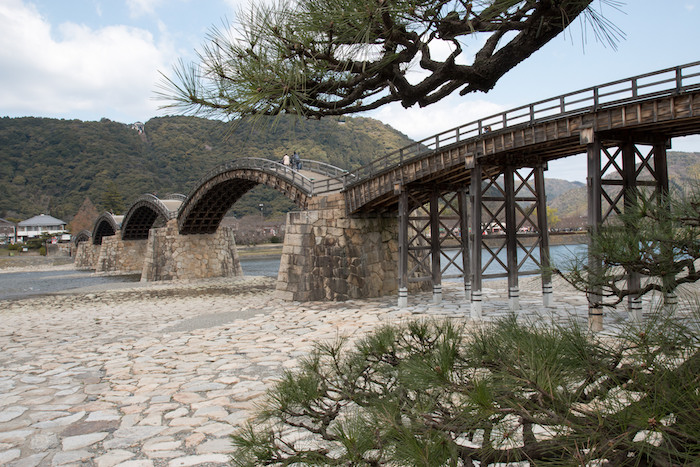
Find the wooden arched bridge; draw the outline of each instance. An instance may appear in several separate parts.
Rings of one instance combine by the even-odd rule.
[[[518,307],[518,276],[529,272],[524,265],[534,262],[537,269],[547,266],[549,246],[544,175],[548,161],[583,153],[588,154],[588,223],[594,229],[622,210],[638,189],[668,192],[666,153],[672,138],[700,133],[700,61],[584,89],[509,110],[448,130],[379,158],[365,166],[350,172],[309,160],[303,161],[303,170],[296,171],[268,159],[238,159],[219,166],[204,176],[186,196],[157,197],[145,194],[133,204],[122,218],[105,212],[94,226],[91,245],[99,245],[105,237],[121,237],[121,241],[145,241],[159,228],[184,238],[217,234],[223,216],[239,198],[258,183],[278,189],[295,202],[301,211],[290,213],[278,285],[281,296],[300,300],[353,298],[399,291],[399,305],[406,305],[409,288],[431,286],[437,302],[441,297],[441,282],[448,266],[457,269],[465,284],[475,316],[480,314],[481,282],[489,265],[498,264],[508,281],[512,308]],[[547,304],[551,296],[551,280],[543,275],[543,297]],[[495,226],[504,234],[484,242],[486,229]],[[143,252],[154,256],[165,252]]]

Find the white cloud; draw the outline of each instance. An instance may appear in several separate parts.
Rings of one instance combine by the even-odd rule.
[[[159,78],[157,70],[166,70],[164,54],[169,52],[167,44],[158,46],[149,31],[125,26],[113,26],[97,29],[73,23],[65,23],[54,29],[31,4],[26,5],[20,0],[6,0],[0,6],[0,70],[0,104],[4,115],[41,115],[72,118],[97,119],[103,116],[114,119],[136,120],[156,114],[157,105],[152,99],[154,87]]]
[[[125,0],[130,13],[131,17],[136,18],[146,15],[150,15],[154,14],[156,9],[163,3],[163,0]]]

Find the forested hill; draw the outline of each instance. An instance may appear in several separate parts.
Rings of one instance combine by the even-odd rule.
[[[387,152],[409,144],[412,140],[377,120],[365,118],[326,119],[305,121],[289,117],[281,117],[273,122],[242,123],[234,127],[221,121],[179,116],[154,118],[146,122],[143,134],[128,125],[104,119],[98,122],[36,118],[0,118],[0,217],[22,219],[45,212],[69,222],[87,196],[101,209],[111,208],[116,201],[124,210],[139,195],[149,192],[163,195],[171,192],[187,193],[199,178],[220,163],[242,157],[259,157],[280,160],[285,153],[299,152],[303,157],[326,162],[344,168],[356,168]],[[274,191],[260,187],[236,204],[236,213],[240,215],[257,211],[258,203],[264,203],[268,214],[290,210],[294,206]]]
[[[162,196],[173,192],[186,194],[206,172],[223,162],[242,157],[258,157],[280,160],[285,153],[299,152],[302,157],[322,161],[347,169],[356,168],[388,152],[410,144],[409,138],[377,120],[362,118],[303,120],[287,117],[257,124],[241,123],[235,127],[217,120],[180,116],[154,118],[145,123],[145,131],[141,133],[129,125],[106,120],[90,122],[36,118],[0,118],[0,218],[25,219],[44,212],[69,222],[87,197],[101,210],[109,209],[121,214],[140,194],[151,192]],[[584,184],[547,178],[548,204],[556,209],[560,218],[581,218],[587,210]],[[259,214],[259,204],[263,204],[266,218],[295,208],[293,203],[274,190],[259,185],[234,206],[235,215]],[[690,185],[689,180],[700,177],[700,154],[669,152],[669,173],[673,187]]]
[[[667,159],[670,190],[672,194],[682,194],[698,188],[700,181],[700,152],[689,152],[669,151]],[[548,197],[548,205],[555,209],[560,218],[581,218],[587,216],[587,187],[582,184],[567,191],[562,192],[559,196],[551,196],[550,183],[548,179],[547,183]],[[643,173],[642,178],[648,178],[648,174]]]

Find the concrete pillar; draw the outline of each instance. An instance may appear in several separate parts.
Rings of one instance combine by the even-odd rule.
[[[673,291],[668,291],[664,293],[664,301],[663,303],[665,313],[672,313],[676,311],[678,304],[678,295]]]
[[[628,301],[628,306],[629,316],[632,321],[638,323],[642,323],[642,301],[641,297],[635,297],[631,297]]]
[[[306,211],[288,213],[286,232],[277,284],[277,296],[284,299],[299,301],[326,300],[342,300],[375,297],[397,293],[398,225],[396,217],[388,218],[347,218],[344,198],[341,193],[324,197],[313,198]]]

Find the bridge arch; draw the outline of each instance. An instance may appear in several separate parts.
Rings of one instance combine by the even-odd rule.
[[[178,209],[184,200],[178,197],[182,195],[168,195],[162,200],[152,194],[144,194],[139,197],[130,207],[127,211],[121,224],[121,234],[123,240],[144,240],[148,238],[149,230],[154,227],[162,227],[170,219],[176,217]]]
[[[178,225],[180,234],[210,234],[215,232],[227,211],[247,192],[259,184],[263,184],[281,192],[302,209],[306,208],[308,200],[313,194],[313,180],[275,161],[259,158],[242,158],[222,164],[212,170],[198,182],[180,208],[178,216]]]
[[[77,247],[79,243],[89,241],[92,235],[92,232],[88,230],[81,230],[73,239],[74,245]]]
[[[92,236],[92,243],[95,245],[101,245],[103,237],[108,236],[114,236],[119,229],[124,216],[118,216],[109,212],[105,212],[96,219],[93,229]]]

